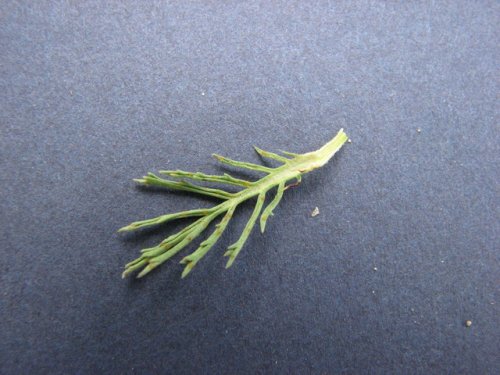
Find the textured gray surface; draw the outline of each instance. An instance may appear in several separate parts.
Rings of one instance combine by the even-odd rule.
[[[377,373],[448,373],[493,374],[499,367],[499,221],[498,196],[499,156],[498,117],[499,5],[495,1],[383,2],[263,2],[246,4],[234,2],[78,2],[2,1],[0,8],[0,210],[0,373],[5,374],[34,373]],[[305,178],[301,187],[287,192],[263,236],[255,230],[232,269],[224,270],[223,249],[236,239],[252,206],[244,207],[220,242],[184,281],[180,279],[179,257],[140,282],[120,280],[120,268],[143,248],[163,238],[175,225],[137,236],[118,236],[114,231],[129,221],[213,203],[186,195],[152,192],[134,188],[130,179],[162,167],[221,172],[209,155],[214,151],[241,160],[258,161],[250,145],[299,152],[313,150],[331,138],[343,126],[353,140],[329,165]],[[310,218],[314,206],[320,207],[320,216]],[[466,319],[473,320],[472,328],[463,327]]]

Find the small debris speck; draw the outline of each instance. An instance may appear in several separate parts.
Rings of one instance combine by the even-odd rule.
[[[349,143],[352,143],[352,140],[350,138],[346,141]]]
[[[421,128],[417,128],[417,133],[421,133]]]
[[[320,211],[319,213],[319,208],[317,207],[315,207],[311,214],[312,217],[314,217],[318,215],[319,215]]]
[[[471,327],[472,323],[472,321],[471,320],[467,320],[465,323],[466,328],[467,327]]]
[[[377,267],[373,267],[373,270],[376,271],[379,269]]]
[[[201,92],[201,95],[204,96],[205,94],[205,92]]]

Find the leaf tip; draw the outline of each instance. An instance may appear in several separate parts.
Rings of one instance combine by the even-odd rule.
[[[224,254],[225,257],[229,257],[229,258],[225,266],[226,270],[227,269],[232,266],[233,263],[235,259],[234,251],[232,249],[228,249]]]
[[[188,261],[188,262],[185,267],[181,275],[181,278],[184,278],[189,274],[196,264],[196,262],[194,261]]]
[[[143,277],[153,270],[153,269],[157,267],[157,264],[153,263],[149,263],[136,277],[138,279],[142,278]]]
[[[261,233],[264,233],[265,232],[266,222],[264,219],[263,221],[261,217],[260,226]]]

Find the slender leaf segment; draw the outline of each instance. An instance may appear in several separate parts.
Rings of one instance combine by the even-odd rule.
[[[221,237],[238,205],[247,200],[257,197],[255,207],[240,237],[234,244],[230,245],[224,255],[228,257],[226,268],[231,266],[247,240],[260,216],[260,229],[263,234],[268,219],[281,200],[286,189],[300,184],[302,175],[326,164],[348,139],[342,128],[335,137],[318,150],[303,154],[299,154],[281,151],[284,156],[255,147],[256,151],[261,157],[279,161],[283,165],[273,168],[251,163],[237,161],[218,155],[213,155],[217,160],[227,165],[264,173],[264,177],[256,181],[249,181],[233,177],[226,173],[222,175],[210,175],[198,172],[174,171],[160,171],[160,174],[180,179],[180,181],[167,180],[150,173],[140,179],[133,180],[142,185],[164,187],[171,189],[191,192],[222,199],[221,203],[211,208],[196,209],[163,215],[155,218],[134,222],[120,229],[119,232],[131,231],[168,222],[176,219],[198,217],[198,219],[152,248],[142,249],[140,257],[126,265],[122,277],[125,277],[138,270],[137,278],[141,278],[182,250],[198,237],[217,217],[224,215],[211,235],[199,245],[195,251],[182,259],[180,263],[185,265],[182,277],[188,275],[195,265],[199,262]],[[233,192],[197,185],[184,180],[191,180],[240,186],[242,190]],[[271,202],[264,208],[266,194],[276,187],[276,192]]]

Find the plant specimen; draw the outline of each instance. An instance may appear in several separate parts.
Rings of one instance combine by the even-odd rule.
[[[238,205],[247,200],[257,197],[255,207],[239,239],[228,248],[224,255],[228,257],[226,268],[231,266],[241,250],[259,218],[261,233],[265,230],[267,221],[280,201],[285,190],[300,183],[302,175],[326,164],[348,139],[342,128],[336,136],[318,150],[302,154],[281,151],[281,155],[263,150],[257,147],[254,148],[262,157],[272,159],[283,164],[275,168],[251,163],[232,160],[216,154],[212,155],[223,164],[263,173],[265,176],[256,181],[249,181],[233,177],[226,173],[222,175],[210,175],[198,172],[187,172],[179,170],[161,171],[159,173],[179,180],[168,180],[151,173],[136,181],[141,185],[163,187],[206,195],[220,199],[221,203],[211,208],[197,209],[167,214],[151,219],[134,222],[120,229],[119,232],[132,231],[137,229],[160,224],[182,218],[198,217],[198,219],[164,240],[155,247],[143,249],[141,256],[126,265],[122,276],[125,277],[137,270],[142,269],[136,277],[141,278],[175,255],[194,240],[218,217],[223,215],[212,234],[205,239],[193,253],[184,257],[179,263],[186,265],[181,276],[185,277],[214,245],[222,235]],[[197,185],[185,180],[194,180],[239,186],[241,190],[233,192]],[[263,209],[267,192],[276,188],[275,196],[267,206]]]

